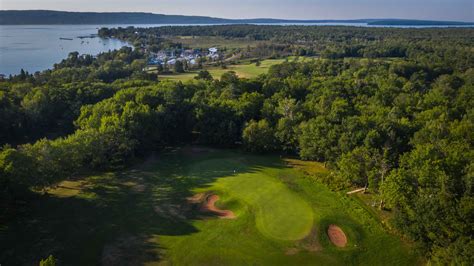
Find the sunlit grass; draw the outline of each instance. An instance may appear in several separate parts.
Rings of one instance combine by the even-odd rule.
[[[234,65],[229,65],[224,69],[220,67],[211,67],[206,69],[213,77],[218,79],[225,73],[230,71],[234,71],[239,77],[244,78],[253,78],[268,72],[269,68],[273,65],[279,64],[284,62],[284,59],[269,59],[261,61],[260,67],[255,64],[257,63],[250,63],[248,62],[240,64]],[[197,75],[199,71],[194,71],[178,74],[176,73],[163,75],[159,75],[159,79],[165,79],[179,81],[185,81],[193,79]]]
[[[93,265],[101,262],[110,249],[118,261],[125,260],[141,265],[345,265],[412,265],[417,263],[417,258],[399,238],[387,233],[377,217],[369,211],[363,202],[330,190],[309,174],[329,174],[328,170],[321,163],[279,158],[278,156],[257,156],[235,151],[227,151],[211,149],[177,149],[125,171],[90,176],[77,181],[66,181],[48,190],[48,194],[38,199],[28,212],[32,218],[25,217],[13,226],[2,226],[1,237],[8,246],[0,244],[6,254],[15,262],[37,261],[50,253],[68,265]],[[217,207],[234,211],[236,219],[220,219],[216,217],[203,215],[198,209],[189,208],[186,198],[204,192],[220,195]],[[343,229],[348,238],[348,245],[344,248],[337,248],[329,242],[326,231],[329,224],[336,224]]]

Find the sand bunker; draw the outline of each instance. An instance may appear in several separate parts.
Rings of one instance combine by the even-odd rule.
[[[191,197],[189,197],[188,196],[187,201],[192,204],[200,204],[204,202],[206,198],[207,197],[205,193],[200,193],[195,195]]]
[[[187,199],[188,203],[199,206],[199,211],[203,212],[210,213],[217,215],[219,218],[228,219],[232,219],[236,218],[235,214],[232,211],[228,210],[222,210],[216,207],[215,204],[219,199],[219,196],[208,193],[200,193],[188,198]]]
[[[222,210],[216,207],[215,204],[219,199],[219,196],[215,195],[210,195],[206,197],[204,202],[202,206],[201,207],[201,211],[206,212],[210,212],[217,215],[219,218],[228,219],[232,219],[236,218],[235,214],[232,211],[228,210]]]
[[[336,246],[339,247],[345,247],[347,243],[347,238],[345,234],[340,227],[339,227],[335,225],[330,225],[328,228],[327,233],[331,242]]]

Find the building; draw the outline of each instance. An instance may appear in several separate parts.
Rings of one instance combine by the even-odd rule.
[[[212,59],[218,59],[219,57],[218,49],[215,47],[210,48],[208,49],[209,51],[208,57]]]
[[[204,56],[210,58],[214,60],[218,59],[220,56],[217,48],[213,47],[208,49],[208,54],[203,54],[200,49],[190,49],[184,50],[178,49],[162,50],[155,53],[151,53],[148,59],[148,65],[163,65],[165,64],[172,65],[176,64],[176,61],[186,61],[188,64],[193,65],[197,64],[199,62],[198,59]]]

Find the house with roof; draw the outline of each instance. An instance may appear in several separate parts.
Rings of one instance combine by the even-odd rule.
[[[218,59],[219,57],[218,48],[214,47],[208,49],[209,52],[208,57],[212,59]]]
[[[193,65],[197,64],[199,62],[198,59],[204,56],[211,59],[215,60],[219,59],[220,55],[217,47],[212,47],[208,49],[207,54],[200,49],[186,49],[188,50],[180,49],[172,49],[162,50],[155,53],[150,53],[148,60],[148,65],[163,65],[165,64],[172,65],[176,64],[176,61],[186,61],[188,64]]]

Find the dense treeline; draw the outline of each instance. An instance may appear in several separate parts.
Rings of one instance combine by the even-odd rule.
[[[70,88],[71,100],[77,108],[63,120],[74,121],[74,132],[64,137],[11,147],[6,145],[0,154],[0,181],[3,194],[14,198],[16,189],[24,187],[42,188],[85,170],[122,168],[134,158],[170,146],[190,142],[220,146],[241,146],[253,152],[278,152],[297,155],[304,159],[323,161],[335,171],[323,181],[334,189],[365,186],[378,197],[380,208],[392,209],[395,217],[393,223],[399,230],[417,242],[431,262],[443,264],[472,264],[474,260],[474,215],[474,72],[472,55],[463,58],[472,31],[451,31],[432,32],[438,43],[432,53],[451,49],[453,58],[442,52],[431,57],[429,45],[415,50],[416,55],[405,55],[401,58],[355,59],[320,59],[302,62],[289,62],[272,67],[267,74],[251,80],[238,78],[232,71],[215,80],[204,70],[195,80],[184,83],[154,81],[137,70],[104,78],[79,74],[97,64],[90,73],[95,73],[118,57],[126,69],[137,62],[128,57],[134,52],[125,49],[101,63],[68,58],[53,71],[32,76],[16,77],[2,83],[2,114],[12,121],[24,114],[34,114],[37,120],[64,121],[51,114],[65,114],[58,99],[56,108],[38,103]],[[63,78],[72,84],[51,91],[47,85],[61,82],[53,77],[55,71],[70,70]],[[86,83],[96,95],[86,101],[81,95]],[[424,30],[420,30],[419,39],[405,45],[415,47],[423,43]],[[4,142],[10,141],[5,134]]]
[[[95,103],[110,97],[121,88],[138,85],[126,80],[156,80],[156,75],[149,75],[141,71],[145,65],[144,55],[138,51],[125,47],[120,50],[101,54],[96,57],[88,55],[81,56],[76,52],[70,54],[68,58],[55,65],[54,69],[33,74],[22,71],[20,75],[12,76],[0,84],[0,144],[18,144],[33,141],[44,137],[53,138],[74,132],[73,122],[79,116],[81,106]]]
[[[264,25],[213,25],[209,26],[183,26],[177,27],[169,26],[146,28],[126,27],[128,28],[103,28],[99,30],[99,34],[105,36],[113,35],[117,37],[122,36],[129,36],[136,35],[137,38],[144,35],[165,36],[215,36],[231,38],[246,38],[250,40],[269,40],[287,42],[309,42],[322,41],[326,44],[334,42],[343,42],[349,44],[355,44],[359,42],[378,41],[390,39],[409,40],[449,40],[469,44],[473,37],[472,29],[468,28],[436,28],[414,29],[386,28],[373,28],[341,26],[286,26]]]
[[[116,37],[128,41],[138,47],[159,47],[157,39],[165,40],[171,36],[216,36],[231,39],[242,39],[252,41],[263,41],[254,49],[259,50],[259,54],[249,53],[253,56],[272,57],[286,56],[290,54],[303,56],[310,55],[320,55],[325,58],[334,59],[349,57],[358,57],[371,58],[390,57],[409,58],[415,61],[430,64],[437,63],[440,67],[463,68],[464,70],[472,66],[474,59],[472,44],[474,40],[474,31],[469,28],[439,28],[417,29],[347,27],[337,26],[288,26],[226,25],[216,25],[212,26],[197,26],[138,28],[133,27],[112,29],[106,28],[99,30],[99,35],[103,37]],[[234,51],[234,53],[246,52],[246,48],[239,51]],[[182,46],[178,42],[175,46]]]

